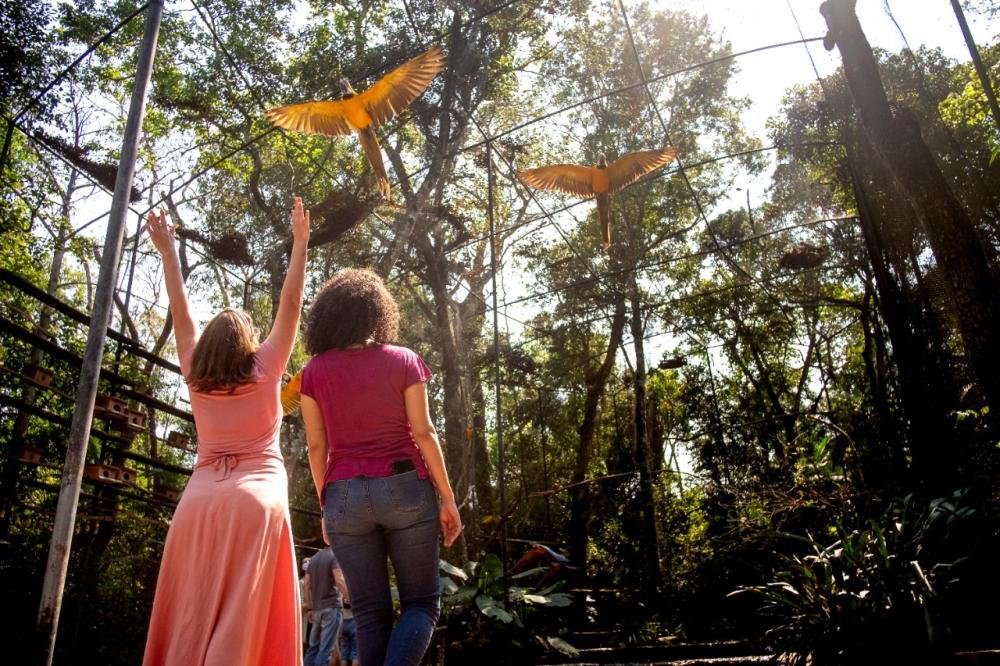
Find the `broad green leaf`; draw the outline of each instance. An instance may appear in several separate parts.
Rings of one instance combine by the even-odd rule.
[[[570,657],[575,657],[579,656],[580,652],[579,650],[561,638],[557,637],[546,637],[546,640],[551,647]]]
[[[468,580],[468,576],[464,570],[444,560],[442,558],[439,562],[440,569],[446,573],[464,582]]]
[[[572,596],[567,593],[554,593],[549,595],[533,594],[526,594],[522,597],[526,602],[538,605],[553,607],[565,607],[571,605],[573,600]]]
[[[515,620],[514,616],[496,604],[495,600],[491,596],[485,595],[481,595],[476,598],[476,605],[484,615],[501,621],[506,624],[510,623]]]
[[[452,579],[445,576],[440,577],[440,588],[442,595],[450,595],[455,593],[458,591],[459,587]]]
[[[549,567],[536,567],[513,575],[509,577],[512,580],[517,580],[528,577],[537,575],[546,571],[548,571]]]

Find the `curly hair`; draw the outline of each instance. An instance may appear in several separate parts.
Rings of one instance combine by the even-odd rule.
[[[317,355],[331,349],[341,349],[358,344],[389,344],[395,342],[398,336],[399,314],[397,304],[380,277],[370,269],[344,269],[335,274],[318,293],[306,318],[304,340],[307,353]]]

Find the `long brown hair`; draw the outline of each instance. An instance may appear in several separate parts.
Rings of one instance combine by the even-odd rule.
[[[399,316],[397,304],[380,277],[370,269],[344,269],[335,274],[322,288],[316,297],[306,319],[304,341],[307,354],[318,355],[330,349],[342,349],[352,345],[365,343],[388,344],[395,342],[398,334]]]
[[[254,370],[254,355],[258,347],[255,327],[247,314],[241,311],[227,308],[215,316],[206,326],[193,350],[190,372],[187,381],[192,390],[203,392],[224,389],[233,389],[250,381]]]

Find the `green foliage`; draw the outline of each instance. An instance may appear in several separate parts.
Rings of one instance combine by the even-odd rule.
[[[777,651],[794,654],[798,663],[839,664],[868,660],[895,660],[924,659],[931,654],[942,654],[950,647],[953,617],[947,616],[943,602],[960,584],[970,558],[978,554],[970,551],[969,528],[976,520],[976,509],[969,504],[966,490],[922,505],[912,496],[895,500],[881,518],[861,528],[850,529],[840,523],[830,528],[833,543],[812,535],[787,537],[808,548],[806,554],[781,556],[785,568],[775,572],[773,582],[740,590],[761,595],[764,610],[773,623],[765,638]]]
[[[21,111],[34,95],[52,76],[62,54],[55,45],[50,24],[51,4],[43,0],[31,0],[20,2],[4,2],[0,8],[0,109],[6,115],[12,116]],[[45,100],[41,109],[47,108],[51,102]]]
[[[480,563],[469,561],[461,568],[441,560],[442,578],[442,621],[446,628],[447,651],[450,659],[464,660],[473,659],[481,663],[507,663],[510,658],[520,661],[537,659],[547,647],[572,657],[577,650],[557,635],[565,630],[566,617],[564,609],[572,604],[573,598],[570,594],[558,591],[564,584],[559,582],[540,590],[514,583],[537,578],[544,568],[532,569],[515,574],[508,574],[506,603],[504,599],[504,572],[501,558],[489,552]]]

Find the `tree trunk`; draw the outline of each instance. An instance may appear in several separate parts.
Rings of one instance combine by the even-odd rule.
[[[904,109],[892,114],[873,53],[855,14],[855,0],[828,0],[821,9],[843,58],[846,77],[870,137],[911,201],[926,234],[938,264],[944,275],[950,299],[962,315],[959,321],[961,334],[970,364],[992,415],[1000,414],[1000,354],[996,354],[993,346],[1000,337],[1000,294],[988,264],[986,253],[969,218],[947,183],[922,137],[919,124],[911,112]]]
[[[625,299],[619,295],[612,318],[607,347],[601,364],[597,370],[588,377],[582,420],[578,429],[579,441],[571,483],[581,485],[573,485],[571,495],[571,511],[569,528],[570,558],[576,565],[586,566],[590,516],[589,487],[582,483],[588,475],[596,426],[598,407],[606,386],[607,380],[613,369],[618,348],[622,341],[626,317]]]
[[[845,143],[848,153],[848,167],[851,172],[862,230],[868,250],[880,304],[893,350],[892,356],[897,370],[903,410],[909,429],[908,435],[916,477],[924,479],[934,478],[934,452],[947,437],[946,413],[941,404],[944,392],[938,384],[940,373],[934,370],[936,365],[928,356],[927,350],[918,337],[918,332],[924,328],[919,319],[923,316],[908,302],[899,284],[889,269],[895,258],[908,253],[905,249],[890,246],[894,241],[894,235],[886,232],[886,221],[878,213],[867,193],[859,173],[859,167],[865,163],[864,158],[858,155],[855,143],[848,139]],[[891,433],[892,423],[882,424],[883,432]],[[896,258],[896,273],[906,270]],[[901,447],[890,454],[893,459],[901,456]]]
[[[639,498],[643,521],[645,570],[647,579],[644,583],[643,589],[650,599],[655,599],[661,586],[660,555],[656,523],[654,499],[650,466],[645,414],[646,392],[646,370],[644,350],[644,330],[641,308],[641,295],[633,273],[630,298],[631,314],[630,324],[635,356],[634,379],[634,428],[636,464],[639,475]]]

